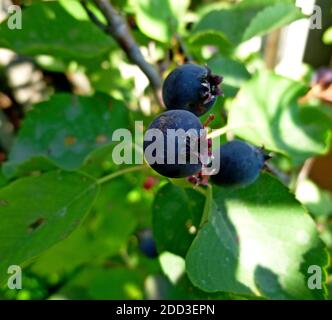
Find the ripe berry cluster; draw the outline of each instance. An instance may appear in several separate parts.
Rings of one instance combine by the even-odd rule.
[[[222,77],[213,75],[209,68],[193,64],[184,64],[171,72],[164,82],[162,90],[163,98],[167,111],[158,116],[150,125],[144,138],[144,149],[146,160],[155,171],[164,176],[171,178],[181,178],[188,177],[189,181],[196,182],[204,181],[201,172],[203,165],[200,146],[203,139],[207,140],[204,128],[198,117],[203,115],[211,109],[221,92],[219,86],[222,81]],[[220,185],[241,186],[247,185],[255,181],[264,165],[266,158],[264,151],[243,141],[235,140],[222,145],[217,151],[220,161],[219,171],[211,177],[213,182]],[[170,139],[170,132],[180,129],[192,134]],[[152,129],[161,133],[161,140],[155,145],[157,139],[148,136]],[[147,153],[154,146],[154,150],[148,158]],[[173,161],[168,161],[171,153],[173,157]],[[208,155],[211,156],[211,150],[208,150]]]

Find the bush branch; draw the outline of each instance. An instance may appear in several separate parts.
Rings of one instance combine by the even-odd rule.
[[[108,0],[94,0],[94,3],[101,12],[107,21],[106,25],[100,21],[88,7],[86,0],[82,0],[81,3],[92,21],[100,28],[108,34],[112,36],[124,51],[131,62],[137,65],[148,78],[158,102],[158,103],[162,105],[161,100],[161,78],[154,66],[146,61],[130,31],[130,29],[123,17],[116,11]]]

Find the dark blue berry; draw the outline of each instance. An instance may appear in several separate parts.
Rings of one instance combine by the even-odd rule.
[[[267,158],[263,150],[240,140],[234,140],[221,146],[217,152],[220,152],[220,171],[215,175],[210,177],[215,184],[229,186],[246,186],[252,183],[257,179],[264,164]]]
[[[139,247],[142,253],[144,253],[147,257],[152,258],[154,258],[158,256],[158,254],[155,241],[154,241],[151,229],[147,228],[147,229],[142,230],[138,233],[138,237]]]
[[[212,75],[210,69],[194,64],[184,64],[171,72],[165,80],[164,82],[162,92],[164,102],[168,110],[181,109],[192,111],[195,115],[200,116],[208,112],[216,101],[217,96],[222,95],[219,86],[222,81],[221,77]]]
[[[144,137],[144,148],[145,158],[151,167],[161,175],[171,178],[179,178],[188,177],[198,173],[202,169],[202,164],[197,153],[198,149],[197,145],[204,132],[203,127],[200,121],[193,113],[183,110],[167,111],[158,116],[150,125]],[[162,135],[161,140],[151,136],[152,129],[159,129]],[[174,130],[183,129],[184,135],[174,136],[174,131],[170,133],[169,128]],[[173,163],[167,157],[173,155]]]

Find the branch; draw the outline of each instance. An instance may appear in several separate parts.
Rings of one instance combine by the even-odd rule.
[[[107,22],[107,25],[103,24],[88,7],[86,0],[82,0],[81,3],[92,21],[101,29],[113,37],[124,51],[130,61],[138,66],[147,77],[153,89],[155,95],[159,104],[162,105],[161,98],[161,78],[154,66],[147,62],[144,58],[136,42],[133,37],[127,24],[123,17],[116,11],[108,0],[94,0],[95,4],[102,13]]]
[[[291,180],[289,176],[278,169],[270,163],[266,162],[264,166],[265,166],[265,169],[274,175],[286,186],[287,186],[290,184]]]
[[[302,182],[306,180],[308,177],[313,166],[315,158],[310,158],[306,160],[301,169],[298,175],[296,183],[296,187]]]

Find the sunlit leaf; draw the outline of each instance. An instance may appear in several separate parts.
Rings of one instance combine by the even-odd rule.
[[[186,260],[187,270],[189,277],[194,285],[205,291],[212,292],[222,291],[235,293],[257,295],[274,299],[323,299],[326,289],[309,289],[308,280],[311,275],[308,271],[310,266],[315,265],[321,268],[323,285],[325,280],[325,274],[323,270],[328,262],[328,257],[323,244],[318,235],[314,222],[302,207],[282,184],[268,175],[263,175],[255,184],[243,189],[222,188],[215,186],[213,190],[213,199],[208,220],[202,227],[190,248]]]

